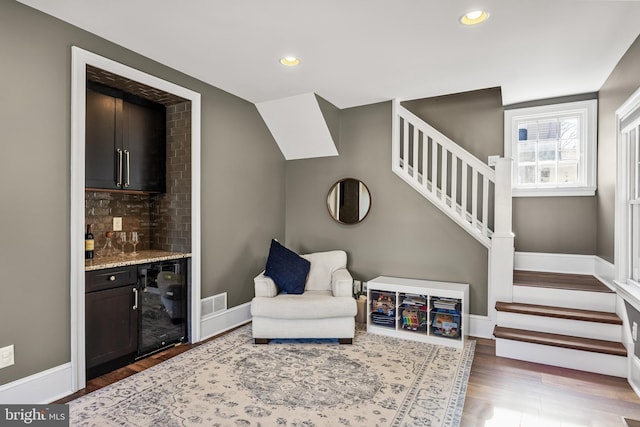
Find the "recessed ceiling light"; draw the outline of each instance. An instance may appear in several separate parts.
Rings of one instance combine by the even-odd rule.
[[[489,13],[483,10],[472,11],[467,13],[460,18],[460,22],[465,25],[475,25],[485,21],[489,18]]]
[[[280,58],[279,62],[283,65],[288,66],[296,66],[300,64],[300,59],[296,57],[292,56],[287,56]]]

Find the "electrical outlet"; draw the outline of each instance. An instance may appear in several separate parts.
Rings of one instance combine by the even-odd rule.
[[[361,281],[357,280],[354,280],[353,283],[353,292],[356,296],[357,295],[361,292]]]
[[[633,341],[637,341],[638,339],[638,326],[637,322],[634,321],[632,325],[632,335]]]
[[[113,217],[113,231],[122,231],[122,217]]]
[[[0,368],[4,368],[9,366],[14,365],[14,345],[10,345],[0,349]]]

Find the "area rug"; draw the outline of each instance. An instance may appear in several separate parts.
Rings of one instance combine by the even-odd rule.
[[[116,383],[70,402],[71,426],[137,426],[141,427],[244,426],[281,427],[348,426],[432,426],[455,427],[459,426],[476,341],[467,340],[464,350],[371,334],[358,329],[352,345],[341,345],[330,340],[274,341],[267,345],[254,345],[251,336],[251,325],[246,325],[234,331]]]

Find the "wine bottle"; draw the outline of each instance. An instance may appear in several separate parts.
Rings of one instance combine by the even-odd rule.
[[[87,224],[87,227],[85,237],[85,259],[93,259],[94,257],[94,251],[95,243],[94,236],[91,231],[91,224]]]

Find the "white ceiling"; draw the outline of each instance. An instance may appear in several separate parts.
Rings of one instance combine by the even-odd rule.
[[[314,92],[342,109],[396,98],[406,100],[501,86],[504,105],[530,100],[597,91],[640,32],[640,1],[589,0],[199,0],[18,0],[26,4],[252,102],[259,103]],[[479,7],[487,9],[491,15],[488,21],[476,27],[463,27],[457,20],[463,13]],[[280,56],[298,55],[303,63],[295,68],[285,68],[277,62]]]

